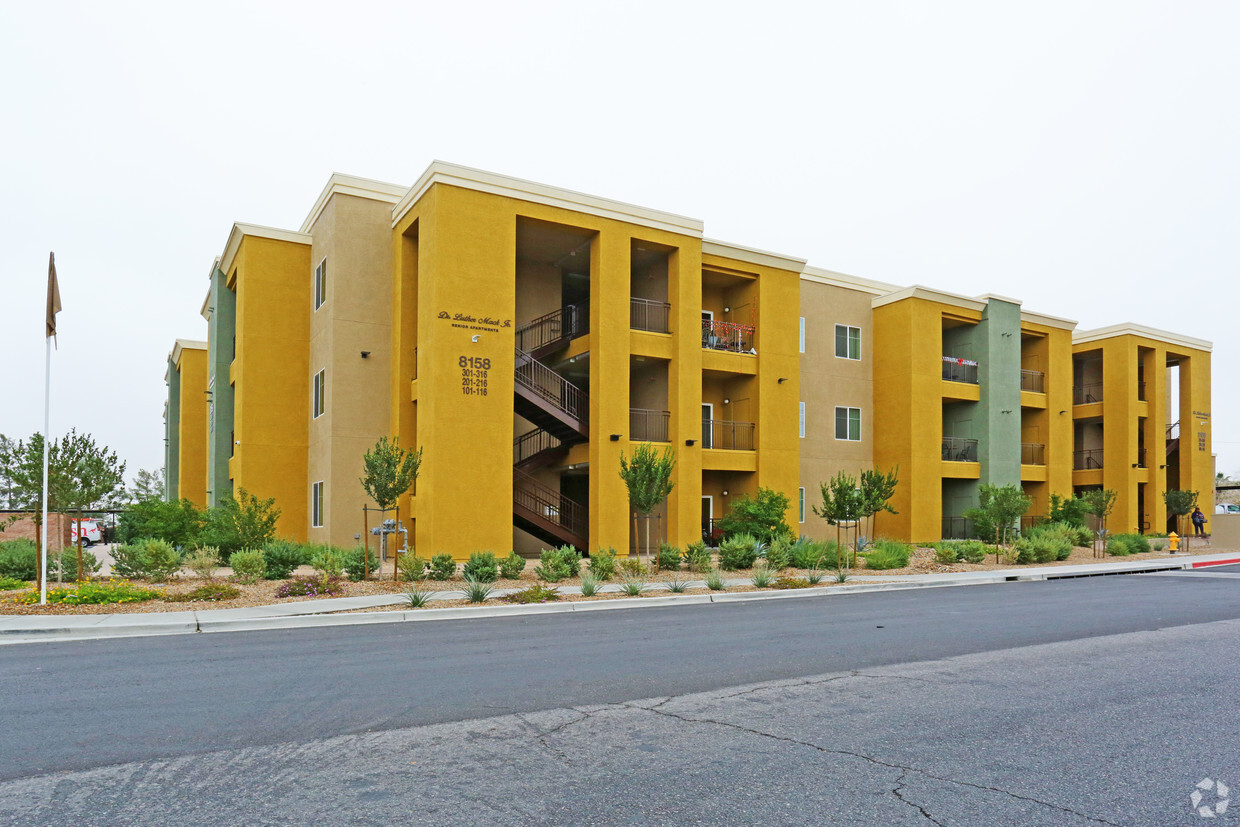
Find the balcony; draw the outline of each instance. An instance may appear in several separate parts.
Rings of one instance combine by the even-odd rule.
[[[1074,386],[1073,391],[1074,396],[1073,405],[1081,405],[1097,403],[1102,401],[1103,397],[1103,383],[1096,382],[1077,386]]]
[[[755,326],[703,319],[702,324],[702,346],[706,349],[742,353],[752,352],[755,344],[756,330]]]
[[[755,427],[754,423],[740,422],[724,420],[703,419],[702,445],[703,449],[717,449],[750,451],[754,450],[754,437]]]
[[[1021,369],[1021,390],[1030,392],[1041,393],[1045,393],[1045,377],[1044,373],[1040,371],[1027,370]]]
[[[1074,456],[1073,470],[1100,470],[1103,466],[1103,448],[1074,451]]]
[[[978,362],[957,357],[943,355],[942,360],[942,380],[964,383],[978,385]]]
[[[944,437],[942,441],[942,457],[943,461],[962,462],[978,462],[978,440],[952,437]]]
[[[669,428],[670,412],[666,411],[642,409],[630,409],[630,424],[629,429],[631,442],[655,442],[664,443],[669,442]]]
[[[1046,465],[1045,456],[1045,445],[1037,443],[1021,443],[1021,464],[1042,466]]]
[[[631,297],[630,304],[630,329],[666,334],[670,332],[669,327],[670,303],[635,297]]]
[[[972,521],[962,516],[947,516],[942,519],[941,535],[943,539],[964,539],[971,538],[973,534]]]

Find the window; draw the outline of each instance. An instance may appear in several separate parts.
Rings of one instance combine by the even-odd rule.
[[[835,407],[835,440],[861,441],[861,409],[849,407]]]
[[[317,418],[325,412],[325,368],[314,375],[313,380],[313,418]]]
[[[837,324],[835,328],[835,357],[857,360],[861,359],[861,328]]]
[[[326,258],[324,258],[315,269],[314,276],[314,309],[317,310],[323,305],[326,299],[326,270],[327,272]]]
[[[312,527],[323,527],[323,495],[324,483],[320,481],[312,484],[311,497]]]
[[[799,402],[799,436],[803,439],[806,435],[806,407],[804,402]]]
[[[805,353],[806,341],[806,335],[805,318],[800,316],[799,323],[799,353]]]
[[[805,523],[805,488],[801,486],[798,490],[798,523]]]

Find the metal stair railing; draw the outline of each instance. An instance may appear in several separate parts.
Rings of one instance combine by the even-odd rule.
[[[514,455],[514,465],[518,465],[528,460],[541,452],[560,448],[563,444],[561,440],[542,428],[537,428],[515,438],[513,443]]]
[[[578,537],[584,537],[587,533],[587,512],[584,506],[543,484],[524,472],[514,469],[514,506],[534,513],[546,521],[556,524]]]
[[[564,306],[556,310],[534,319],[518,328],[514,333],[516,348],[527,353],[536,351],[544,347],[561,342],[567,342],[588,332],[588,323],[589,317],[588,302]]]
[[[588,415],[588,398],[586,393],[572,384],[549,367],[536,359],[527,352],[516,349],[515,382],[575,420],[584,425]]]

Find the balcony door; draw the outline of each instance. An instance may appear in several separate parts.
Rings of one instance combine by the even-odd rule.
[[[712,425],[713,415],[713,403],[702,403],[702,447],[706,449],[713,448],[713,429]]]

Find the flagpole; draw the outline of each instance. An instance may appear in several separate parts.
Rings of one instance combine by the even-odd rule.
[[[50,373],[52,338],[47,336],[46,341],[45,379],[45,421],[43,437],[42,488],[41,558],[40,577],[40,605],[45,605],[47,596],[48,509],[48,477],[50,442]]]

